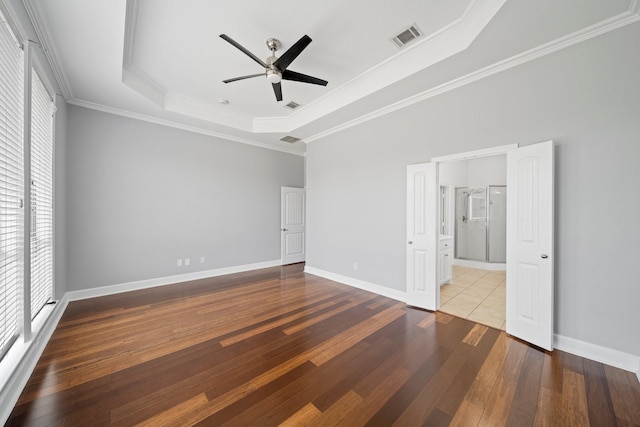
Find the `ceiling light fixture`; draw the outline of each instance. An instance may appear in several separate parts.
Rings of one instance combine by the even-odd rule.
[[[274,69],[267,69],[266,72],[266,77],[269,82],[273,84],[280,83],[282,79],[282,75],[281,74],[278,70]]]

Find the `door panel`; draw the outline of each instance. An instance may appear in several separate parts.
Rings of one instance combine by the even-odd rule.
[[[524,147],[507,152],[507,185],[510,190],[507,202],[507,314],[506,328],[508,333],[545,349],[553,350],[553,310],[554,304],[553,249],[553,146],[551,141]]]
[[[281,190],[281,259],[283,265],[305,261],[305,190],[300,188],[282,187]]]
[[[437,220],[438,200],[436,165],[432,163],[409,165],[407,170],[407,304],[431,310],[437,310],[437,258],[438,224]]]

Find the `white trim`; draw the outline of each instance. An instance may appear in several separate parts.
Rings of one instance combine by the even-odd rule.
[[[453,265],[464,267],[480,269],[491,271],[506,271],[506,263],[492,263],[469,260],[467,260],[454,258]]]
[[[407,295],[405,291],[397,290],[358,279],[330,272],[313,267],[305,266],[304,271],[306,273],[314,275],[370,292],[403,302],[407,301]]]
[[[636,22],[640,20],[640,1],[634,0],[630,6],[629,10],[618,15],[549,42],[480,69],[391,104],[308,137],[303,138],[303,142],[309,143],[341,131],[410,106],[414,104],[453,90],[485,78],[545,56]]]
[[[69,99],[67,103],[78,106],[120,116],[178,129],[214,137],[222,139],[286,153],[301,156],[306,156],[305,152],[255,141],[223,133],[184,124],[147,115],[133,112],[77,99]]]
[[[637,356],[597,345],[561,335],[555,333],[554,338],[554,348],[563,351],[601,363],[628,371],[635,373],[640,381],[640,356]]]
[[[439,163],[474,159],[479,158],[505,154],[509,151],[513,150],[518,148],[518,144],[509,144],[507,145],[497,146],[493,147],[449,155],[432,158],[430,162],[441,162]]]
[[[4,424],[10,415],[46,346],[66,308],[69,300],[66,295],[54,306],[45,306],[34,320],[34,331],[33,339],[25,343],[20,337],[12,347],[2,362],[2,367],[0,381],[0,399],[3,403],[0,407],[0,425]]]
[[[98,287],[67,292],[69,301],[74,301],[138,290],[173,284],[237,273],[271,267],[280,266],[280,259],[270,261],[229,267],[170,276],[156,278]]]
[[[315,121],[326,115],[393,84],[409,76],[444,60],[468,48],[501,8],[507,0],[473,0],[459,17],[449,24],[406,48],[341,85],[315,100],[298,109],[281,122],[276,121],[270,122],[270,117],[254,118],[254,132],[275,132],[279,131],[290,132]],[[282,130],[269,125],[281,125]]]
[[[254,133],[289,133],[357,100],[375,92],[425,68],[452,56],[468,47],[498,12],[507,0],[473,0],[461,15],[448,25],[394,55],[327,93],[321,97],[285,117],[260,117],[252,118],[237,114],[226,113],[227,118],[220,116],[220,111],[212,104],[203,101],[191,100],[187,102],[172,103],[171,109],[166,106],[166,94],[170,92],[133,63],[133,53],[135,42],[138,13],[138,0],[127,0],[125,22],[123,61],[123,82],[143,96],[148,98],[165,109],[198,118],[205,118],[210,121]],[[184,98],[174,94],[175,99]],[[230,115],[238,118],[230,120]],[[164,104],[158,102],[165,98]],[[199,106],[194,110],[193,105]]]
[[[6,0],[0,0],[0,10],[4,16],[18,41],[19,44],[23,45],[28,42],[28,37],[21,22],[16,13],[15,10],[10,2]]]
[[[36,33],[39,42],[43,50],[52,71],[59,87],[65,99],[70,99],[74,97],[66,74],[58,58],[60,57],[55,48],[55,44],[51,42],[52,39],[51,32],[43,16],[37,1],[33,0],[24,0],[23,4]]]

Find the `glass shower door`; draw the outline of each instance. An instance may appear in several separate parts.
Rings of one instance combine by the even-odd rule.
[[[488,231],[488,236],[489,242],[488,246],[489,256],[488,261],[493,262],[506,263],[506,204],[507,190],[506,186],[489,186],[489,208]]]
[[[487,192],[485,188],[468,188],[456,188],[456,234],[455,238],[456,258],[486,262],[487,257]]]

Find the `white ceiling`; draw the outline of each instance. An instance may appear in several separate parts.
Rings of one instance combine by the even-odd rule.
[[[375,114],[439,93],[444,88],[509,58],[553,44],[613,20],[638,16],[638,1],[622,0],[527,1],[519,0],[375,0],[306,2],[298,0],[279,0],[270,6],[262,0],[228,1],[192,0],[187,2],[174,0],[24,0],[66,99],[72,103],[290,152],[305,152],[304,142],[289,144],[278,140],[286,134],[312,141],[326,133]],[[283,80],[283,102],[276,102],[271,85],[261,77],[224,84],[221,80],[264,71],[259,65],[219,37],[224,32],[263,60],[271,54],[264,41],[271,36],[283,42],[277,57],[306,33],[314,40],[288,68],[330,81],[326,87]],[[415,23],[426,36],[400,50],[389,39]],[[284,107],[290,100],[303,105],[294,111]],[[514,18],[507,20],[490,23],[498,13]],[[221,98],[229,101],[226,106],[219,103]]]

